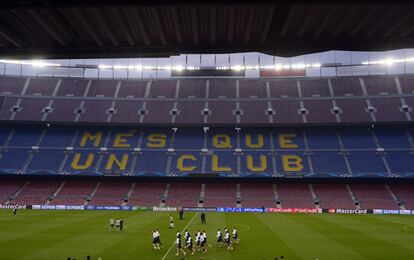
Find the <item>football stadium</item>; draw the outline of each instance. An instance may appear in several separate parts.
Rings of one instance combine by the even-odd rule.
[[[414,4],[409,1],[300,1],[286,0],[264,1],[174,1],[15,0],[0,2],[0,260],[60,259],[64,260],[155,259],[256,259],[261,260],[300,259],[414,259]]]

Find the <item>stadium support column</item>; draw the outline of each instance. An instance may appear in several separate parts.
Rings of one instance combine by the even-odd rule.
[[[334,95],[331,79],[327,78],[328,84],[330,95],[332,99],[332,105],[333,109],[330,111],[335,115],[336,121],[337,123],[341,123],[341,119],[340,117],[341,111],[336,102]],[[339,109],[338,110],[338,112],[335,112],[335,108]]]
[[[308,143],[307,136],[305,131],[303,131],[303,135],[305,147],[305,151],[304,154],[306,155],[308,162],[310,172],[313,176],[314,172],[313,163],[311,159],[311,157],[313,154],[310,149]]]
[[[144,111],[146,111],[147,100],[150,94],[150,90],[152,81],[150,79],[147,83],[147,84],[145,92],[144,99],[141,110]],[[139,123],[143,123],[145,115],[145,112],[144,114],[140,114]]]
[[[52,97],[55,97],[59,89],[62,82],[62,79],[59,79],[56,84],[56,85],[52,94]],[[48,104],[46,108],[50,109],[47,111],[51,111],[52,110],[53,102],[54,104],[54,99],[51,99]],[[47,112],[44,110],[43,112],[42,121],[46,121],[46,119],[49,114],[49,112]]]
[[[165,172],[166,176],[174,176],[175,173],[171,173],[171,168],[173,156],[175,153],[174,149],[175,137],[177,129],[178,128],[173,128],[173,133],[172,131],[171,137],[169,149],[172,149],[172,153],[171,151],[167,151],[167,156],[168,156],[166,165],[166,169]]]
[[[266,85],[266,93],[268,101],[267,102],[268,110],[266,111],[274,111],[272,105],[271,100],[270,102],[271,97],[270,88],[270,84],[267,80]],[[273,118],[273,114],[275,113],[268,113],[269,122],[271,125],[274,121]]]
[[[206,173],[206,171],[207,157],[209,152],[208,149],[208,133],[209,127],[204,127],[204,132],[203,149],[201,151],[202,158],[201,173],[204,174]],[[206,151],[208,152],[203,152]]]
[[[135,169],[137,162],[138,156],[143,153],[140,151],[134,151],[133,156],[132,162],[130,166],[129,171],[125,174],[130,175],[136,175]],[[142,142],[144,135],[144,131],[141,131],[138,140],[137,144],[135,148],[140,149],[141,149]]]
[[[105,155],[108,151],[101,151],[100,150],[99,155],[97,162],[95,166],[95,172],[98,172],[101,165],[104,157]],[[109,143],[112,131],[108,131],[107,135],[105,139],[104,146],[102,147],[108,147],[108,143]]]
[[[376,110],[375,109],[372,105],[370,100],[368,99],[369,98],[365,99],[367,105],[367,109],[366,112],[370,115],[372,122],[376,122],[376,118],[375,114]],[[367,97],[368,95],[365,84],[363,78],[359,78],[360,85],[363,93],[365,97],[366,96]]]
[[[298,94],[300,99],[299,104],[300,102],[300,113],[302,116],[302,121],[305,125],[307,123],[307,119],[306,114],[307,114],[306,110],[307,111],[304,105],[304,103],[302,99],[302,96],[301,85],[300,81],[297,81],[297,86]],[[301,111],[305,111],[304,113]]]
[[[408,105],[403,97],[401,97],[400,100],[401,104],[400,111],[405,114],[407,121],[412,121],[412,118],[410,113],[412,110],[412,108],[408,106]],[[401,86],[400,81],[398,76],[396,76],[394,77],[397,90],[397,92],[399,95],[403,95]]]
[[[237,171],[235,175],[238,177],[241,173],[241,158],[242,152],[238,152],[241,151],[240,140],[240,132],[241,128],[235,128],[236,132],[236,150],[234,152],[236,156],[237,160]]]
[[[22,90],[20,94],[22,96],[24,96],[30,83],[30,78],[27,78],[27,79]],[[14,110],[10,116],[9,120],[14,120],[14,119],[16,115],[19,110],[15,111]],[[20,103],[21,105],[22,100],[23,99],[19,98],[18,99],[16,102],[15,106],[20,108]]]
[[[352,177],[353,174],[351,166],[347,157],[348,152],[345,150],[341,136],[339,131],[336,131],[336,133],[339,145],[340,145],[340,149],[339,154],[343,156],[347,170],[347,173],[345,173],[341,176],[344,177]]]
[[[377,148],[377,152],[379,155],[383,163],[389,177],[393,176],[392,175],[392,173],[388,163],[386,159],[386,152],[381,149],[383,149],[380,144],[378,139],[373,129],[371,129],[371,135]]]
[[[32,160],[35,155],[35,154],[39,152],[39,149],[32,149],[30,152],[29,156],[24,163],[22,169],[21,168],[21,173],[25,173]],[[43,139],[47,132],[47,128],[44,128],[39,138],[36,143],[35,147],[39,147]]]
[[[241,112],[236,114],[236,123],[239,124],[240,124],[242,113],[243,115],[243,112],[240,106],[239,98],[240,98],[239,84],[239,80],[236,80],[236,101],[237,99],[236,104],[236,111],[241,111]]]
[[[69,154],[74,152],[72,151],[64,151],[65,155],[60,165],[58,170],[58,174],[66,174],[65,170],[64,172],[64,167],[69,157]],[[71,142],[70,147],[74,147],[76,140],[79,134],[79,131],[77,130]]]
[[[273,134],[271,130],[269,133],[269,137],[271,148],[271,149],[270,153],[272,162],[273,172],[272,176],[275,177],[280,177],[283,175],[279,174],[278,174],[277,170],[276,157],[276,153],[275,148]]]
[[[112,100],[111,107],[107,110],[107,114],[108,114],[106,122],[109,123],[110,123],[112,119],[112,116],[115,112],[116,114],[116,98],[118,98],[118,96],[120,89],[121,85],[121,81],[118,81],[117,84],[114,96],[114,100]],[[111,111],[113,112],[110,112]]]
[[[92,80],[89,80],[86,87],[85,91],[82,97],[83,97],[83,98],[80,103],[79,107],[80,109],[84,109],[85,99],[87,96],[92,83]],[[77,122],[78,122],[81,115],[81,113],[77,113],[74,121]]]
[[[171,123],[174,124],[175,124],[176,119],[177,115],[179,115],[178,105],[178,101],[177,101],[179,97],[180,85],[180,80],[177,80],[176,86],[175,97],[175,101],[173,103],[173,107],[170,113],[171,117]],[[172,112],[175,111],[175,113]]]
[[[9,133],[7,138],[3,146],[4,146],[6,149],[13,136],[15,132],[15,128],[13,128],[9,131],[11,132]],[[5,153],[0,153],[0,159],[2,158]]]
[[[206,80],[205,97],[205,102],[204,111],[207,111],[207,113],[203,113],[204,118],[203,119],[204,124],[207,124],[208,122],[209,110],[210,112],[208,103],[209,93],[209,82],[211,81],[207,80]]]

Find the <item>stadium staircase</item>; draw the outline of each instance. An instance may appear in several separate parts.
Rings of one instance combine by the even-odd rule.
[[[308,184],[309,189],[313,199],[314,204],[316,208],[320,208],[319,201],[319,200],[316,195],[314,191],[313,186],[312,184]]]
[[[131,186],[126,195],[122,203],[122,206],[126,206],[127,205],[130,198],[134,189],[136,184],[134,183],[136,182],[133,182],[132,181]]]
[[[201,189],[199,197],[198,207],[204,207],[205,194],[206,184],[204,183],[201,184]]]
[[[62,189],[64,186],[66,182],[64,181],[63,181],[54,193],[51,195],[46,203],[46,205],[48,205],[52,202],[50,201],[53,201]]]
[[[361,209],[361,208],[360,204],[358,200],[355,196],[349,184],[346,184],[346,187],[349,194],[351,198],[357,209]]]
[[[275,203],[276,201],[276,206],[277,208],[281,208],[281,206],[282,208],[280,199],[277,189],[277,185],[275,184],[273,184],[272,187],[274,195]]]
[[[402,210],[406,210],[404,203],[401,203],[401,202],[395,194],[391,189],[388,184],[384,184],[384,185],[386,189],[387,190],[394,201],[399,207]]]
[[[101,184],[101,182],[97,182],[96,185],[92,191],[85,200],[83,204],[85,206],[87,206],[90,202],[99,188]]]

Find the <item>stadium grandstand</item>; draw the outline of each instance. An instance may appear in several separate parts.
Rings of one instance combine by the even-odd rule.
[[[191,259],[319,259],[413,259],[414,194],[414,28],[412,21],[414,6],[410,1],[165,1],[15,1],[0,2],[0,249],[0,259],[179,259],[173,254]],[[188,229],[191,234],[205,229],[210,241],[192,251],[184,232]],[[215,243],[217,228],[226,236],[227,228],[234,231],[230,239]],[[207,223],[198,224],[199,215],[207,216]]]

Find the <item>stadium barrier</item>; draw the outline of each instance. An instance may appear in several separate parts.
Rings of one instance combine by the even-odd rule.
[[[323,213],[334,214],[375,214],[384,215],[388,214],[401,215],[414,215],[414,210],[401,210],[379,209],[327,209],[305,208],[245,208],[223,207],[213,208],[215,207],[183,207],[183,211],[206,212],[219,212],[262,213],[312,213],[319,214]],[[144,211],[167,212],[171,212],[178,211],[179,207],[161,207],[155,206],[151,207],[139,206],[108,206],[90,205],[86,206],[80,205],[8,205],[0,204],[0,209],[12,209],[16,208],[21,209],[48,210],[111,210],[134,211]]]
[[[278,213],[323,213],[322,209],[310,208],[268,208],[267,212]]]

